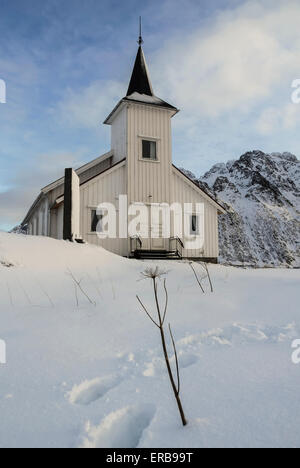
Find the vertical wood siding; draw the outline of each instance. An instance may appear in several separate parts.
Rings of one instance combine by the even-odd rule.
[[[125,158],[127,154],[127,106],[120,111],[114,119],[111,128],[111,149],[113,153],[113,164]]]
[[[127,194],[126,173],[126,166],[124,162],[92,180],[80,187],[80,216],[81,236],[90,243],[101,246],[110,251],[123,256],[127,256],[128,252],[127,245],[127,239],[99,239],[95,233],[91,233],[91,213],[92,209],[96,209],[99,204],[104,202],[114,204],[118,213],[118,198],[120,194]]]
[[[48,234],[48,224],[49,220],[48,215],[48,210],[49,206],[47,197],[44,197],[39,203],[36,207],[28,221],[28,232],[30,235],[47,236]]]
[[[139,104],[129,104],[128,109],[128,196],[130,203],[138,202],[149,203],[170,202],[171,190],[170,184],[171,178],[171,112],[167,110]],[[141,160],[142,141],[143,137],[157,140],[157,151],[158,161]]]
[[[204,248],[202,251],[196,250],[184,250],[184,256],[189,257],[195,257],[218,258],[218,215],[217,208],[210,202],[200,194],[195,186],[195,190],[175,168],[173,171],[173,189],[172,200],[173,202],[188,203],[204,203]]]

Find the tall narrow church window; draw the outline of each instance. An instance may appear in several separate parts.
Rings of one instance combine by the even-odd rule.
[[[157,146],[155,141],[143,140],[142,141],[142,155],[143,159],[157,160]]]
[[[191,215],[191,230],[190,234],[193,235],[198,235],[199,233],[199,220],[197,215]]]
[[[92,210],[91,213],[91,232],[102,232],[102,221],[103,215],[101,214],[97,214],[97,210]]]

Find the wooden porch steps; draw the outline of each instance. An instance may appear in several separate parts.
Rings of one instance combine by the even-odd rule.
[[[179,253],[180,252],[175,251],[159,250],[136,250],[134,253],[134,257],[139,259],[150,260],[154,260],[173,259],[180,259],[181,257]]]

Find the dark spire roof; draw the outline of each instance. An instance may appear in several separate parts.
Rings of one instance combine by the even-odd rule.
[[[129,96],[136,92],[140,94],[146,94],[144,95],[154,96],[153,91],[149,75],[145,58],[142,47],[140,44],[137,54],[130,82],[126,96]]]
[[[154,95],[144,54],[142,47],[143,42],[141,27],[141,17],[140,20],[140,33],[138,42],[139,46],[133,70],[126,97],[122,98],[103,123],[111,125],[113,115],[123,102],[131,102],[152,105],[174,110],[173,116],[178,112],[177,108]]]

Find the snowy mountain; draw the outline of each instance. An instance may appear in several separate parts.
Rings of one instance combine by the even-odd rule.
[[[261,151],[251,151],[241,156],[239,160],[231,161],[226,164],[218,164],[197,181],[201,185],[212,192],[212,194],[226,205],[228,213],[220,217],[220,255],[222,263],[239,264],[248,264],[258,266],[279,266],[300,267],[300,161],[293,155],[289,153],[277,153],[267,154]]]
[[[21,224],[18,224],[20,225],[16,225],[11,231],[9,231],[10,233],[19,234],[25,234],[27,233],[25,229],[23,228]]]

